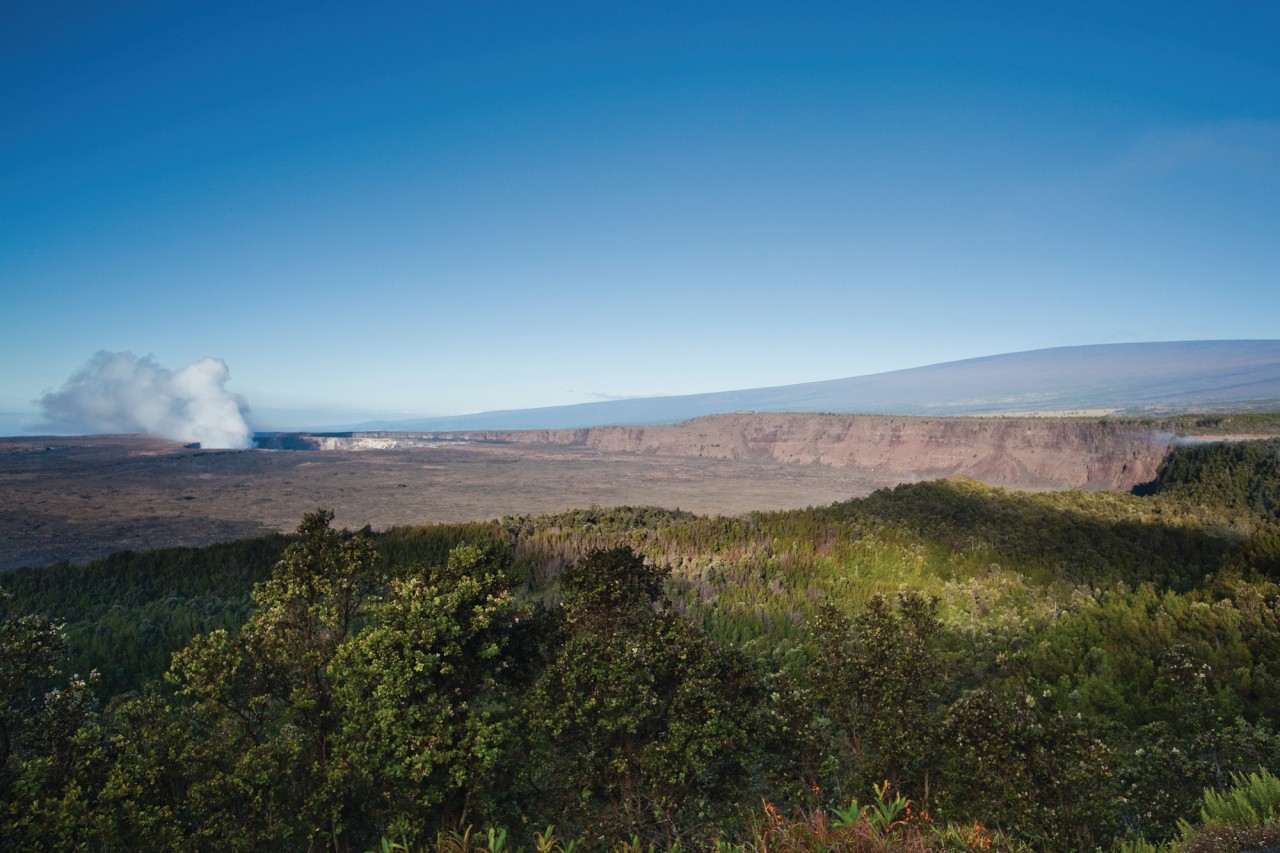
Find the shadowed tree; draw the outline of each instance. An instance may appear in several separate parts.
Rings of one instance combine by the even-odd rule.
[[[851,619],[830,606],[822,608],[814,625],[812,644],[817,652],[809,677],[830,721],[831,753],[845,757],[844,773],[853,792],[865,791],[878,780],[888,779],[895,790],[903,790],[927,805],[931,777],[934,734],[944,673],[935,640],[940,627],[934,602],[914,593],[900,595],[896,602],[874,595],[864,610]]]
[[[527,680],[528,664],[537,654],[528,630],[535,621],[530,607],[517,601],[510,588],[510,560],[504,553],[461,545],[450,553],[447,566],[393,583],[389,595],[374,611],[375,624],[345,646],[330,667],[331,681],[336,684],[345,722],[337,757],[351,783],[375,806],[377,823],[394,837],[412,841],[432,836],[437,828],[458,830],[491,812],[494,800],[512,774],[519,723],[511,708],[518,688]]]
[[[747,780],[754,746],[753,729],[759,697],[756,678],[744,660],[712,642],[705,634],[669,610],[662,592],[664,573],[624,547],[593,552],[561,575],[564,637],[531,697],[530,722],[542,740],[541,760],[547,803],[591,843],[608,843],[627,835],[672,843],[684,834],[702,832]]]
[[[366,534],[347,535],[331,529],[332,511],[319,510],[305,516],[297,531],[298,540],[288,546],[269,580],[254,589],[257,610],[236,636],[220,630],[198,637],[175,657],[170,677],[190,703],[191,731],[201,743],[195,748],[211,772],[190,795],[207,798],[206,823],[194,830],[198,836],[221,839],[226,849],[259,849],[267,846],[345,849],[344,832],[354,809],[341,767],[333,763],[334,741],[340,727],[328,667],[367,606],[378,579],[372,569],[375,553]]]

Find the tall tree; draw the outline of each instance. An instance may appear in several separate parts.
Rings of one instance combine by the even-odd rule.
[[[197,834],[222,837],[227,848],[256,849],[269,846],[345,849],[344,830],[355,807],[333,758],[335,737],[340,728],[328,666],[366,609],[378,580],[373,568],[375,552],[366,534],[350,535],[331,529],[332,511],[320,510],[306,515],[271,577],[254,590],[257,611],[236,636],[220,630],[198,638],[175,657],[170,676],[189,702],[193,729],[209,766],[216,768],[192,794],[210,800],[203,813],[210,822],[198,828]]]
[[[593,552],[560,576],[565,636],[532,695],[530,720],[543,739],[542,762],[548,802],[593,843],[609,843],[624,835],[673,842],[685,833],[702,831],[750,775],[755,713],[759,697],[754,673],[740,656],[715,644],[704,633],[671,611],[662,592],[664,573],[625,547]]]
[[[851,620],[832,606],[823,607],[814,625],[811,645],[817,651],[809,675],[830,722],[831,752],[844,758],[842,785],[853,794],[866,790],[878,780],[889,780],[893,787],[927,803],[932,772],[933,742],[941,709],[939,701],[945,675],[935,639],[940,627],[935,603],[915,593],[900,594],[895,602],[877,595]]]
[[[509,556],[496,550],[461,545],[450,553],[446,566],[393,582],[389,595],[374,611],[374,625],[344,646],[330,666],[344,722],[336,756],[349,781],[373,807],[376,822],[395,837],[411,841],[431,836],[439,827],[453,831],[493,813],[496,798],[512,774],[519,723],[513,711],[516,690],[526,681],[530,656],[537,657],[527,630],[534,621],[531,607],[518,601],[511,589]]]

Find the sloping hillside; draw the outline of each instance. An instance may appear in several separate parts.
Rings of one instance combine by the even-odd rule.
[[[784,386],[667,397],[627,399],[544,408],[488,412],[462,416],[364,423],[353,428],[364,430],[441,431],[580,428],[601,425],[674,423],[705,415],[748,411],[931,415],[963,415],[1100,410],[1133,413],[1280,408],[1280,340],[1164,342],[1063,347],[983,357],[890,372]]]

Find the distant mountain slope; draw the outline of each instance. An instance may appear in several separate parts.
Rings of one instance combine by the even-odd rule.
[[[747,411],[930,415],[966,415],[1037,411],[1118,410],[1133,413],[1247,408],[1253,406],[1280,406],[1280,340],[1113,344],[1054,348],[976,358],[878,374],[783,386],[668,397],[642,398],[533,409],[488,412],[462,416],[364,423],[354,428],[364,430],[443,431],[577,428],[606,425],[642,425],[674,423],[705,415]]]

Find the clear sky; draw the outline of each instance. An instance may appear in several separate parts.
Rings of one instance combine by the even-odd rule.
[[[765,386],[857,375],[1009,351],[1101,342],[1280,337],[1280,3],[1260,2],[588,3],[60,2],[0,3],[0,412],[29,413],[99,351],[136,353],[174,371],[205,357],[222,358],[260,425],[336,423],[373,415],[442,414]]]

